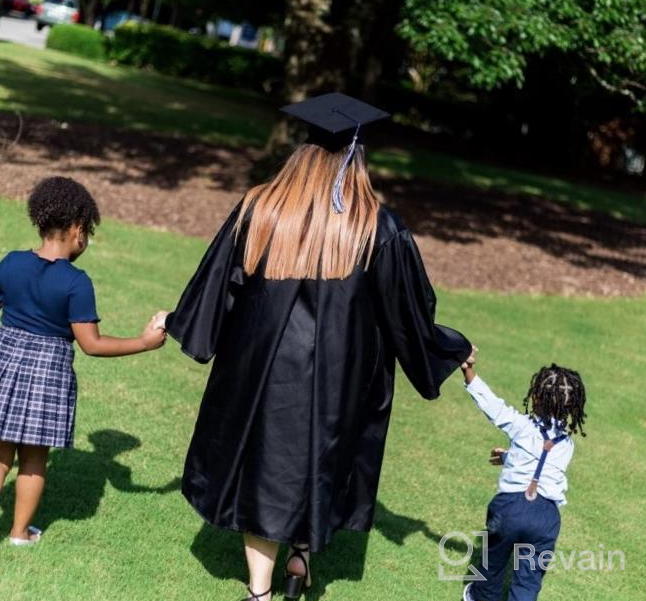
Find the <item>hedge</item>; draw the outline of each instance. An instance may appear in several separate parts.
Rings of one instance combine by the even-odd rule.
[[[252,50],[236,47],[201,36],[196,36],[172,27],[152,24],[126,23],[117,27],[109,44],[109,58],[119,63],[144,68],[151,68],[162,73],[179,77],[188,77],[207,82],[267,91],[269,88],[277,86],[283,75],[283,62],[279,58]]]
[[[106,54],[105,37],[101,32],[84,25],[76,24],[57,24],[52,27],[47,38],[46,44],[47,48],[66,52],[91,59],[106,59]]]

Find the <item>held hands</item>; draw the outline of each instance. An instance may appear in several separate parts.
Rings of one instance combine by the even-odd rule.
[[[141,339],[143,343],[145,350],[154,350],[163,346],[166,340],[166,332],[163,326],[159,326],[160,320],[159,315],[164,312],[160,312],[152,317],[141,334]]]
[[[472,345],[471,355],[466,359],[466,361],[460,365],[463,372],[470,368],[473,368],[476,362],[476,356],[478,351],[477,347]]]
[[[472,350],[470,355],[465,362],[461,364],[461,368],[463,372],[467,384],[470,384],[476,376],[474,366],[476,362],[476,356],[478,351],[478,347],[472,346]]]
[[[158,311],[152,318],[153,324],[153,328],[166,330],[166,319],[169,314],[169,311]]]

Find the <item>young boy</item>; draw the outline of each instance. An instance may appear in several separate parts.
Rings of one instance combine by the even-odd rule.
[[[572,435],[579,431],[584,437],[583,426],[586,416],[584,409],[586,399],[584,386],[578,373],[554,364],[542,368],[533,376],[529,390],[524,400],[525,414],[520,413],[495,395],[474,370],[476,348],[462,367],[466,390],[491,422],[502,430],[510,439],[509,449],[493,448],[490,461],[494,465],[502,465],[497,494],[489,504],[487,514],[488,548],[488,567],[480,566],[479,571],[487,580],[472,582],[464,590],[463,601],[499,601],[502,597],[506,566],[517,545],[518,568],[514,571],[507,599],[511,601],[535,601],[540,590],[545,567],[549,562],[550,552],[540,561],[541,553],[554,550],[560,527],[559,506],[566,503],[565,494],[567,487],[566,470],[575,450]]]

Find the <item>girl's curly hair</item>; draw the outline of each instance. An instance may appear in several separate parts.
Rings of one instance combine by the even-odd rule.
[[[35,187],[28,198],[28,210],[31,221],[37,228],[41,237],[47,237],[56,231],[65,231],[74,225],[81,225],[85,233],[89,236],[94,234],[95,227],[100,223],[100,214],[95,201],[91,195],[83,185],[70,178],[57,176],[43,179]]]
[[[585,388],[579,374],[575,371],[552,364],[551,366],[542,368],[533,376],[529,390],[524,400],[525,411],[533,417],[541,419],[549,430],[554,422],[568,428],[570,435],[579,432],[584,436],[583,426],[587,416],[584,410],[586,399]]]

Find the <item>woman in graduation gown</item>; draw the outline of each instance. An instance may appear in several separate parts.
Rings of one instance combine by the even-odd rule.
[[[392,211],[380,205],[370,184],[363,147],[357,143],[358,125],[387,115],[371,106],[338,94],[331,94],[283,109],[311,122],[309,141],[298,147],[272,182],[250,190],[216,235],[174,311],[166,317],[166,328],[190,357],[203,364],[215,357],[185,464],[182,493],[207,523],[243,533],[250,574],[249,601],[270,601],[271,578],[279,543],[292,544],[285,574],[285,597],[298,599],[302,588],[310,584],[309,553],[321,550],[339,529],[368,531],[371,527],[393,395],[396,359],[421,396],[429,400],[438,397],[441,383],[470,355],[471,345],[459,332],[434,324],[436,299],[412,235]]]

